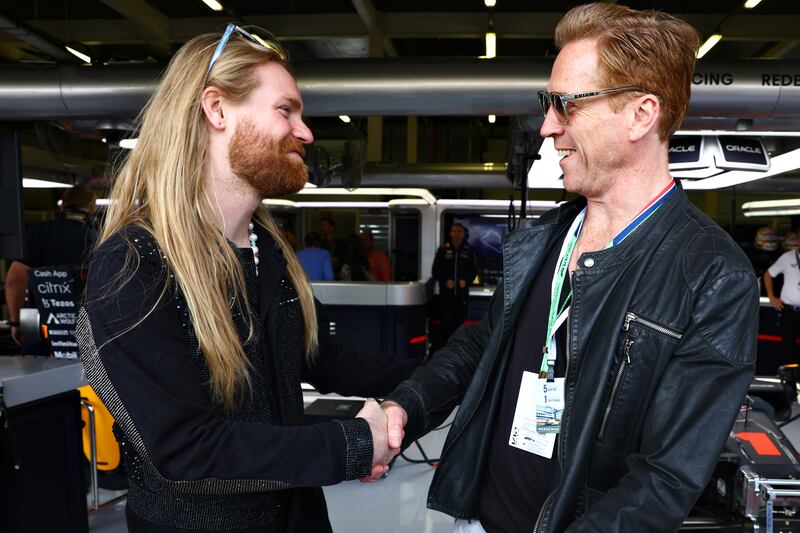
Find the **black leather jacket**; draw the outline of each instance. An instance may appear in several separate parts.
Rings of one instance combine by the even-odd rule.
[[[556,455],[562,466],[562,483],[543,505],[535,530],[543,532],[631,532],[676,531],[705,486],[729,432],[755,368],[759,290],[749,261],[728,235],[689,202],[683,190],[676,190],[657,212],[617,247],[582,255],[572,279],[574,298],[568,326],[565,418]],[[461,404],[444,446],[441,463],[432,481],[427,506],[460,518],[477,518],[487,457],[517,317],[534,278],[560,235],[586,203],[580,198],[546,214],[533,227],[512,233],[504,241],[504,283],[496,292],[480,325],[461,328],[446,346],[389,396],[408,410],[407,443],[436,426],[456,405]]]

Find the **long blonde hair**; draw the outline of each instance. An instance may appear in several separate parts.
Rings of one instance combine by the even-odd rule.
[[[233,36],[208,74],[208,65],[220,35],[206,34],[191,39],[173,57],[156,91],[140,115],[138,141],[135,148],[122,163],[111,193],[111,201],[98,246],[129,224],[139,224],[153,235],[165,257],[166,266],[180,287],[187,303],[196,337],[210,372],[210,386],[214,399],[230,410],[234,408],[237,393],[249,386],[251,369],[231,316],[231,302],[234,297],[248,305],[243,270],[235,252],[215,222],[213,201],[202,178],[207,156],[208,132],[201,104],[201,94],[207,86],[219,87],[230,101],[241,102],[260,84],[255,68],[267,61],[282,62],[278,52]],[[304,347],[307,360],[312,363],[318,348],[316,314],[311,287],[299,262],[265,208],[260,206],[254,217],[282,247],[289,279],[298,294],[305,325]]]

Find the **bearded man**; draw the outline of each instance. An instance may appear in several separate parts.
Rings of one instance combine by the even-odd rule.
[[[251,532],[330,531],[320,486],[382,473],[397,450],[387,448],[386,420],[377,404],[370,399],[355,419],[303,426],[302,378],[323,392],[368,396],[386,393],[409,373],[414,364],[346,349],[329,338],[329,325],[313,295],[301,265],[262,205],[262,199],[294,193],[305,184],[304,146],[314,139],[302,118],[303,102],[279,44],[257,38],[232,23],[223,35],[202,35],[186,43],[176,54],[142,115],[138,144],[120,170],[112,192],[112,201],[89,273],[84,306],[79,313],[78,336],[87,377],[116,420],[116,433],[124,452],[130,487],[127,506],[128,527],[132,532],[233,531]]]

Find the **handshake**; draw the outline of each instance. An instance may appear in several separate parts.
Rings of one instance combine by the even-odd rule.
[[[365,419],[368,423],[372,434],[374,451],[373,453],[372,470],[369,477],[361,478],[361,482],[373,482],[389,470],[389,464],[395,456],[399,455],[404,435],[404,428],[407,422],[407,415],[405,410],[395,402],[386,401],[379,405],[374,399],[368,399],[356,417]]]

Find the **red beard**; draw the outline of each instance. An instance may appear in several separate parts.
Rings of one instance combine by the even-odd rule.
[[[279,141],[275,141],[257,130],[256,126],[248,120],[242,120],[237,126],[229,145],[228,156],[230,165],[233,172],[252,187],[264,198],[274,198],[294,193],[302,189],[307,180],[307,168],[303,162],[290,155],[292,151],[304,156],[305,152],[302,142],[292,137],[287,137]]]

